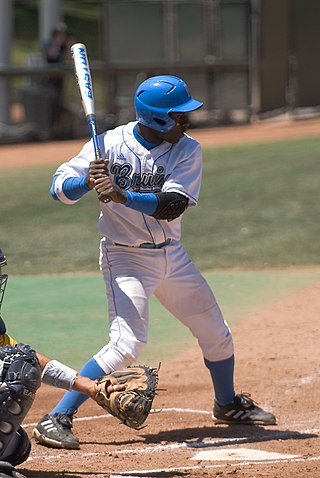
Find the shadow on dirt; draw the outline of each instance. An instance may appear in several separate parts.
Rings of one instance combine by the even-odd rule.
[[[81,475],[70,473],[65,471],[61,473],[53,472],[30,471],[29,472],[22,469],[18,470],[26,474],[26,478],[82,478],[85,476],[92,478],[96,475],[101,478],[101,472],[85,472],[81,471]],[[185,477],[189,476],[189,472],[169,471],[162,471],[148,472],[148,476],[143,472],[135,472],[134,478],[144,477],[142,478],[162,478]],[[122,472],[119,474],[110,474],[104,476],[108,478],[132,477],[131,473]]]
[[[54,472],[34,471],[29,471],[26,469],[22,469],[16,470],[22,473],[27,477],[25,478],[83,478],[84,475],[82,471],[80,476],[80,474],[69,473],[65,471],[60,473]],[[87,475],[94,476],[91,472]]]
[[[38,472],[35,471],[31,472],[27,472],[26,478],[82,478],[85,476],[92,478],[96,475],[101,478],[101,472],[93,473],[95,472],[81,472],[81,476],[71,473],[65,472],[61,473],[51,472]],[[167,472],[162,470],[158,472],[157,471],[153,472],[149,471],[147,476],[144,472],[135,472],[134,478],[165,478],[188,477],[190,476],[189,472],[169,471]],[[102,475],[106,478],[118,478],[123,477],[132,478],[132,473],[121,472],[121,473]]]
[[[133,444],[137,446],[148,444],[156,444],[154,445],[173,443],[181,443],[188,447],[193,448],[222,447],[221,446],[282,440],[304,440],[318,437],[318,434],[306,433],[302,433],[292,430],[279,430],[275,428],[265,428],[257,426],[240,426],[242,425],[232,426],[224,425],[222,426],[177,429],[164,431],[154,434],[144,434],[140,432],[138,437],[132,440],[113,440],[100,441],[96,438],[94,442],[85,441],[81,443],[85,444],[112,445],[122,446]]]
[[[279,440],[302,440],[319,437],[318,435],[309,433],[301,433],[296,431],[284,430],[279,430],[275,428],[269,429],[257,426],[227,426],[217,427],[188,428],[180,430],[163,431],[154,435],[145,435],[145,442],[149,444],[163,442],[181,442],[185,443],[187,447],[193,448],[219,447],[229,445],[261,442]]]

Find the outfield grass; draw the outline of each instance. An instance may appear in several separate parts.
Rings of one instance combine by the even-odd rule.
[[[318,264],[320,259],[319,223],[320,211],[319,191],[320,185],[320,139],[306,139],[286,142],[247,145],[229,148],[210,149],[205,152],[204,180],[199,207],[189,212],[184,223],[184,244],[200,268],[232,267],[257,268],[286,266],[291,265]],[[197,234],[200,229],[201,235]]]
[[[320,252],[319,229],[320,206],[319,195],[320,177],[319,172],[320,138],[293,141],[205,149],[202,188],[199,205],[186,213],[183,220],[183,244],[198,267],[204,270],[220,268],[262,268],[319,264]],[[49,193],[52,175],[56,167],[43,167],[1,170],[0,183],[0,244],[8,257],[10,273],[15,275],[71,272],[78,273],[97,270],[98,247],[100,238],[97,227],[98,205],[95,194],[89,194],[75,205],[69,206],[53,201]]]

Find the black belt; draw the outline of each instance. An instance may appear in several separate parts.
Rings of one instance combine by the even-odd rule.
[[[151,249],[159,249],[170,244],[171,240],[172,239],[167,239],[167,240],[163,242],[158,244],[152,243],[141,243],[140,245],[136,246],[130,246],[125,244],[115,243],[113,244],[115,245],[125,247],[133,247]]]

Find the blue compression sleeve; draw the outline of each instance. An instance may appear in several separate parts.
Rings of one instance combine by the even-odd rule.
[[[89,398],[87,395],[76,391],[67,391],[53,410],[48,415],[52,415],[55,413],[61,413],[66,414],[73,415],[80,406],[83,403]],[[83,367],[80,372],[82,376],[90,378],[94,380],[106,374],[104,371],[92,357]]]
[[[210,361],[204,358],[205,366],[209,369],[211,376],[214,388],[216,401],[222,406],[226,405],[233,402],[235,394],[234,389],[234,355],[228,359],[219,361]]]
[[[53,199],[58,200],[59,200],[59,199],[56,194],[55,191],[55,184],[57,177],[58,176],[54,176],[52,182],[50,190],[50,193],[53,198]]]
[[[156,211],[158,204],[158,200],[156,194],[152,193],[142,193],[136,192],[126,191],[127,199],[124,204],[126,206],[135,210],[146,214],[151,215]]]
[[[86,183],[86,175],[81,177],[70,177],[66,179],[63,183],[62,189],[67,198],[71,200],[75,200],[80,199],[83,195],[91,190]],[[55,193],[54,189],[55,183],[57,176],[54,176],[51,187],[50,192],[54,199],[59,200]]]

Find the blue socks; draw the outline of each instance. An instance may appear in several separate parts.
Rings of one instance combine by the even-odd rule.
[[[214,388],[216,402],[220,405],[223,406],[233,402],[235,394],[234,389],[234,354],[230,358],[225,360],[212,362],[204,358],[204,363],[210,372]]]
[[[80,393],[76,391],[67,391],[59,402],[53,410],[48,415],[52,415],[56,413],[61,413],[71,415],[73,415],[82,404],[89,398],[86,394]],[[94,380],[106,374],[104,371],[92,357],[83,367],[80,372],[80,374],[86,377],[90,378]]]

